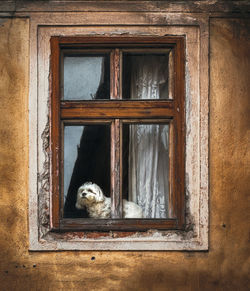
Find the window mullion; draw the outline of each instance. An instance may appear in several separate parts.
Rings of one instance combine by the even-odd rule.
[[[111,93],[111,99],[121,99],[121,53],[120,49],[115,48],[111,53],[110,64],[110,75],[111,83],[110,81],[111,87],[110,89]]]
[[[111,202],[112,200],[111,209],[111,217],[114,218],[122,218],[122,183],[121,179],[122,175],[122,165],[121,160],[122,162],[121,155],[122,157],[121,144],[121,122],[119,119],[115,119],[111,126]]]

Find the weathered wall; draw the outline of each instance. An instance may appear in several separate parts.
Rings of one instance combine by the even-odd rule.
[[[29,21],[25,19],[13,19],[0,23],[0,175],[0,211],[1,215],[0,242],[1,253],[0,272],[0,290],[182,290],[247,290],[249,267],[248,255],[249,251],[249,207],[247,203],[247,194],[249,194],[249,169],[250,159],[248,150],[250,120],[249,105],[250,79],[250,50],[249,21],[245,20],[235,20],[217,19],[211,20],[210,57],[210,221],[210,252],[76,252],[28,252],[28,225],[27,221],[28,193],[28,107]]]

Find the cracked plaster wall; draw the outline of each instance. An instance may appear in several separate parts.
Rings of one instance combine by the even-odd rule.
[[[208,252],[109,252],[76,251],[54,252],[28,252],[28,104],[29,37],[29,19],[6,19],[0,23],[0,175],[0,248],[1,252],[0,273],[0,289],[5,290],[205,290],[247,290],[249,285],[248,277],[249,271],[249,208],[246,197],[249,193],[249,138],[250,116],[249,112],[250,70],[250,49],[249,20],[221,19],[213,19],[210,23],[210,158],[209,166],[210,170],[210,248]]]

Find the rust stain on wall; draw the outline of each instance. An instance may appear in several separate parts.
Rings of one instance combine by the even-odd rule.
[[[25,19],[11,19],[1,25],[0,30],[0,144],[0,188],[0,210],[1,214],[0,243],[1,254],[0,279],[2,290],[206,290],[248,290],[249,259],[247,260],[249,252],[249,208],[246,197],[249,193],[249,166],[250,162],[249,151],[249,100],[250,84],[249,80],[250,64],[250,55],[249,20],[211,19],[210,39],[210,171],[210,252],[88,252],[76,251],[32,253],[28,251],[28,114],[28,76],[29,54],[29,21]]]

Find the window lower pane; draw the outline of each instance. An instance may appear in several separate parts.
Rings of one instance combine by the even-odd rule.
[[[136,213],[134,218],[140,218],[140,211],[135,204],[136,204],[141,208],[142,214],[142,218],[152,219],[157,218],[169,218],[170,207],[169,204],[169,168],[169,124],[125,124],[123,127],[123,199],[124,197],[123,206],[124,207],[123,216],[126,218],[127,212],[131,212],[135,211]],[[130,201],[134,203],[127,203],[126,200]]]
[[[81,197],[85,199],[77,202],[79,202],[76,208],[78,189],[85,184],[86,190],[90,193],[98,194],[99,186],[107,197],[110,196],[110,125],[104,125],[94,124],[92,125],[66,125],[64,128],[64,137],[63,141],[64,145],[63,155],[64,163],[64,170],[62,188],[64,193],[63,197],[64,209],[64,217],[68,218],[81,217],[90,217],[88,210],[85,204],[87,197]],[[92,186],[95,184],[98,186]]]

